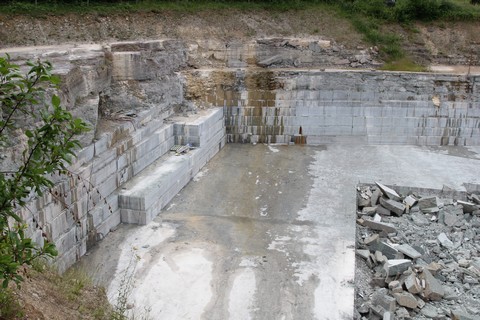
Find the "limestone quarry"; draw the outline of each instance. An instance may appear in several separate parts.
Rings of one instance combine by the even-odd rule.
[[[20,213],[30,226],[34,240],[42,242],[41,232],[33,226],[38,222],[60,251],[55,263],[61,272],[78,264],[88,270],[97,283],[105,287],[111,304],[115,304],[120,292],[129,291],[128,306],[129,314],[155,319],[389,319],[477,319],[480,284],[479,212],[480,158],[480,71],[474,66],[437,65],[432,72],[393,72],[377,70],[382,62],[376,47],[346,45],[327,37],[267,35],[251,38],[188,38],[180,36],[143,40],[114,41],[47,45],[22,47],[2,46],[0,54],[7,53],[20,65],[31,59],[50,60],[63,81],[59,94],[66,108],[89,123],[93,130],[81,138],[82,147],[67,177],[54,177],[59,198],[47,193],[35,199]],[[14,166],[19,155],[13,150],[3,150],[2,167]],[[451,56],[449,60],[442,56],[438,61],[460,63],[465,56]],[[428,211],[422,202],[428,196],[438,197]],[[127,289],[124,278],[132,279]]]

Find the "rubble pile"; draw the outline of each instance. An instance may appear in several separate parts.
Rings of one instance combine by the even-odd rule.
[[[377,184],[357,186],[357,236],[356,253],[357,257],[355,315],[355,319],[480,319],[480,195],[476,193],[463,193],[463,197],[451,198],[431,194],[425,195],[410,190],[403,195],[388,186]]]

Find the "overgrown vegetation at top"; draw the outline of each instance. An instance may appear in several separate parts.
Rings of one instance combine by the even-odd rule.
[[[329,6],[340,10],[345,13],[352,14],[358,14],[376,19],[399,22],[404,22],[414,20],[430,21],[438,19],[459,20],[476,20],[480,18],[480,5],[474,6],[480,0],[396,0],[394,5],[387,5],[392,0],[10,0],[0,3],[0,10],[5,13],[27,13],[34,14],[43,13],[94,12],[98,11],[107,12],[127,12],[174,9],[179,10],[192,10],[232,8],[249,9],[256,9],[260,8],[276,10],[304,9],[314,6]]]
[[[19,211],[26,206],[31,198],[42,195],[55,185],[51,176],[65,174],[67,165],[75,154],[74,149],[80,146],[76,136],[88,130],[86,123],[80,119],[74,119],[71,114],[61,106],[59,97],[52,93],[58,86],[60,79],[52,74],[52,65],[47,62],[28,62],[27,66],[29,69],[26,74],[22,73],[19,66],[12,63],[7,55],[6,57],[0,57],[0,152],[4,161],[7,150],[21,155],[20,159],[7,165],[0,160],[0,280],[4,289],[12,281],[19,284],[23,279],[18,270],[25,265],[31,265],[33,261],[39,257],[52,257],[57,255],[56,249],[37,219],[32,215],[33,226],[41,235],[42,243],[36,244],[26,234],[27,226]],[[51,102],[45,100],[51,94]]]
[[[413,21],[480,21],[480,0],[336,0],[9,0],[0,5],[0,12],[12,14],[28,14],[40,16],[48,14],[59,14],[74,13],[78,14],[89,13],[105,15],[112,14],[126,14],[134,12],[151,12],[160,13],[165,10],[184,11],[192,12],[204,10],[220,10],[224,9],[280,11],[291,10],[306,10],[314,8],[319,10],[332,12],[350,20],[357,31],[364,35],[365,41],[380,48],[382,58],[390,62],[406,58],[401,48],[402,40],[398,35],[386,32],[384,26],[390,24],[398,24],[407,25]]]

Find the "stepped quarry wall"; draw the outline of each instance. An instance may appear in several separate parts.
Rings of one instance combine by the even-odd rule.
[[[56,262],[61,272],[69,267],[121,222],[145,224],[152,220],[179,190],[228,142],[290,143],[295,141],[309,144],[350,143],[434,145],[480,145],[480,76],[325,69],[325,66],[371,67],[375,65],[375,52],[364,50],[357,52],[342,52],[329,41],[309,40],[264,39],[244,44],[232,42],[167,40],[113,43],[104,45],[71,45],[51,47],[16,48],[4,50],[17,62],[38,58],[51,61],[63,81],[59,93],[66,108],[89,123],[93,130],[81,138],[83,147],[70,169],[69,177],[51,177],[57,185],[39,198],[33,199],[21,215],[31,227],[33,240],[42,243],[42,232],[55,243],[60,253]],[[168,152],[173,146],[189,144],[194,149],[183,155],[175,155]],[[9,156],[1,160],[0,167],[15,167],[15,152],[11,150]]]
[[[448,75],[425,73],[402,73],[396,72],[328,70],[320,71],[300,70],[253,69],[193,71],[188,78],[196,84],[188,87],[190,91],[201,88],[202,94],[197,94],[198,103],[207,106],[224,106],[228,142],[291,143],[301,134],[306,144],[318,144],[344,142],[351,143],[429,145],[452,145],[471,146],[480,144],[480,76]]]

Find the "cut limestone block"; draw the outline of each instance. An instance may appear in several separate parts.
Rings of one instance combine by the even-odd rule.
[[[400,293],[395,293],[394,296],[396,300],[397,303],[401,306],[406,307],[411,309],[415,309],[418,305],[417,298],[416,300],[415,296],[408,292],[404,292]]]
[[[477,207],[474,203],[458,200],[457,199],[457,204],[460,205],[462,205],[464,214],[465,213],[471,213],[476,210],[478,209],[478,205]]]
[[[394,200],[388,199],[386,199],[382,197],[381,199],[380,197],[380,203],[382,206],[396,214],[398,216],[402,216],[405,211],[405,205],[404,205],[401,203]]]
[[[383,267],[386,272],[387,276],[387,277],[394,276],[398,275],[402,273],[412,266],[412,264],[411,260],[407,259],[391,259],[393,260],[388,260],[384,265]]]
[[[387,209],[380,205],[379,204],[376,208],[376,213],[380,214],[378,215],[387,216],[391,216],[391,211]]]
[[[399,194],[394,190],[384,185],[377,182],[374,183],[380,188],[380,189],[385,196],[392,200],[397,201],[401,201],[401,198]]]
[[[396,233],[397,231],[395,227],[391,224],[382,222],[378,222],[373,220],[368,219],[364,219],[364,221],[363,225],[373,230],[382,231],[386,232],[387,233]]]
[[[421,211],[425,213],[435,213],[439,211],[439,208],[438,199],[435,195],[431,197],[423,197],[418,200],[418,204]]]
[[[405,280],[405,286],[410,293],[415,294],[421,293],[422,289],[421,283],[414,273],[411,273]]]
[[[442,299],[445,294],[445,291],[443,287],[439,281],[426,269],[424,269],[420,276],[423,281],[424,279],[425,283],[425,288],[423,292],[424,295],[426,299],[437,301]]]
[[[400,252],[409,257],[412,259],[416,259],[422,256],[423,255],[409,245],[407,244],[402,244],[396,247],[396,249]]]
[[[408,196],[404,199],[404,203],[410,208],[414,206],[418,201],[414,196],[410,195]]]

